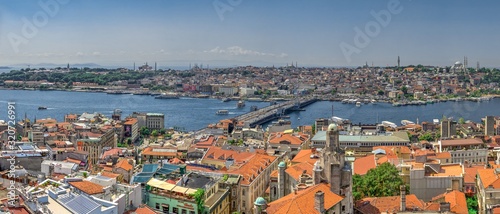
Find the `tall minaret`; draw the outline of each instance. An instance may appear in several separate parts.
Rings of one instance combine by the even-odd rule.
[[[397,59],[398,67],[399,68],[397,68],[399,72],[400,66],[400,56],[398,56],[398,61]]]
[[[157,63],[155,61],[155,66],[154,71],[157,71]]]
[[[136,68],[135,63],[134,61],[133,67],[133,71],[135,71]]]
[[[476,72],[480,70],[480,65],[478,60],[477,63]]]

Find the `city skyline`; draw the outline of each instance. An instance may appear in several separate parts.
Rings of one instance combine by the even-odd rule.
[[[211,67],[240,65],[281,66],[297,62],[299,66],[358,66],[366,64],[378,66],[397,66],[397,57],[401,56],[401,65],[419,64],[428,65],[449,66],[467,56],[470,67],[475,67],[477,60],[484,67],[498,67],[493,50],[500,45],[495,39],[500,29],[495,23],[495,8],[500,3],[493,1],[472,2],[468,1],[360,1],[356,2],[330,1],[317,1],[313,3],[304,1],[228,1],[224,0],[206,1],[149,1],[145,3],[137,1],[114,1],[98,2],[59,0],[34,2],[3,1],[0,5],[0,66],[47,63],[62,64],[94,63],[105,66],[124,66],[131,67],[134,62],[138,65],[157,62],[161,66],[187,66],[191,63],[207,64]]]

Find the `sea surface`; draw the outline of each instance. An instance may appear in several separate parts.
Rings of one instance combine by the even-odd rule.
[[[62,122],[65,114],[74,113],[80,114],[84,112],[92,113],[97,112],[110,117],[115,109],[121,109],[123,118],[134,112],[149,112],[165,114],[165,127],[180,127],[187,131],[199,130],[222,119],[231,118],[249,112],[252,105],[262,108],[270,105],[270,102],[246,102],[245,108],[237,108],[237,101],[223,102],[216,99],[201,99],[191,98],[169,99],[155,99],[151,96],[126,94],[120,95],[115,95],[103,93],[81,92],[49,91],[7,90],[0,90],[0,120],[7,120],[7,102],[15,101],[17,120],[27,117],[32,120],[36,117],[37,119],[50,117]],[[478,102],[464,101],[457,102],[453,101],[417,106],[408,106],[394,107],[388,103],[365,104],[358,108],[353,104],[343,104],[339,102],[320,101],[308,106],[302,111],[293,112],[289,114],[292,127],[304,125],[312,125],[317,118],[329,118],[335,116],[350,120],[354,123],[368,124],[384,121],[390,121],[399,125],[401,120],[409,120],[415,122],[432,121],[432,119],[440,119],[444,116],[454,118],[458,120],[461,116],[465,119],[480,122],[485,115],[500,115],[500,99],[493,99],[489,101]],[[225,109],[229,110],[229,115],[216,115],[216,110]],[[38,106],[46,106],[47,110],[38,110]]]

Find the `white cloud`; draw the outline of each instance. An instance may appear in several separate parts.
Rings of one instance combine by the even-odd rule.
[[[289,56],[288,55],[284,53],[278,54],[261,52],[252,50],[245,49],[241,47],[237,46],[232,46],[224,49],[217,47],[207,51],[204,51],[204,53],[208,53],[221,54],[235,56],[267,56],[283,58],[287,56]]]
[[[101,53],[97,51],[96,51],[91,54],[97,56],[101,55]]]

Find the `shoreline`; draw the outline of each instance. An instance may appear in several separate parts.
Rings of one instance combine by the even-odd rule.
[[[489,94],[478,97],[458,97],[443,99],[421,100],[402,102],[396,102],[389,99],[391,98],[375,99],[366,98],[355,96],[349,96],[345,95],[339,96],[325,95],[327,96],[311,95],[321,101],[326,101],[341,102],[347,99],[346,97],[350,97],[349,100],[357,100],[352,103],[343,103],[346,104],[355,104],[359,100],[362,104],[379,103],[391,103],[396,107],[410,105],[424,105],[452,101],[459,102],[463,101],[476,102],[481,102],[497,98],[500,98],[500,95],[492,94]],[[35,91],[54,91],[73,92],[96,93],[101,93],[113,95],[127,95],[150,96],[154,97],[164,93],[173,93],[171,92],[162,92],[139,90],[96,90],[74,89],[42,89],[42,90],[35,88],[7,88],[3,86],[0,86],[0,90]],[[211,95],[196,93],[177,93],[173,92],[181,97],[186,97],[198,99],[222,99],[227,98],[231,101],[243,100],[249,102],[274,102],[289,101],[295,99],[288,97],[272,97],[268,98],[252,97],[229,97],[217,95]],[[366,100],[375,100],[375,102],[366,102]],[[420,102],[419,104],[411,102]]]

